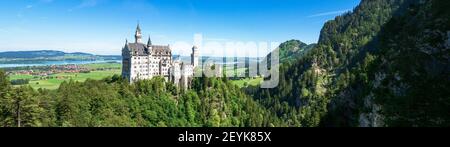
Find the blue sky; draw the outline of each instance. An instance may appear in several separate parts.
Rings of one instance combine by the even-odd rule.
[[[134,33],[138,20],[141,25],[145,42],[150,34],[154,44],[173,44],[180,41],[192,43],[195,34],[202,34],[203,40],[223,42],[231,41],[282,42],[292,39],[298,39],[307,43],[313,43],[317,42],[320,30],[325,22],[347,11],[351,11],[361,0],[216,0],[0,0],[0,51],[51,49],[72,52],[86,52],[98,54],[120,54],[126,38],[130,41],[134,41]]]

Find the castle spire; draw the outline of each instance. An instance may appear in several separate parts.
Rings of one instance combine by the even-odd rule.
[[[138,20],[137,25],[137,31],[141,32],[140,23]]]
[[[149,38],[148,41],[147,46],[151,46],[152,44],[151,38],[149,34]]]
[[[135,35],[135,43],[141,43],[142,41],[142,35],[140,25],[138,21],[136,32]]]

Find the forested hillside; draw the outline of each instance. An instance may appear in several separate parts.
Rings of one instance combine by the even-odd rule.
[[[290,40],[280,44],[280,45],[277,49],[279,53],[279,57],[280,63],[292,62],[295,61],[305,54],[310,50],[315,47],[316,44],[309,44],[309,45],[298,40]],[[267,61],[268,59],[270,63],[271,56],[273,54],[271,53],[267,56]]]
[[[413,0],[362,0],[361,4],[352,12],[338,17],[334,20],[327,22],[322,30],[318,45],[304,56],[295,62],[281,66],[280,86],[274,89],[256,90],[248,90],[264,105],[270,110],[275,112],[286,121],[293,121],[294,126],[413,126],[449,126],[450,101],[449,86],[449,26],[449,2],[442,0],[419,1]]]
[[[365,88],[371,91],[366,93],[366,101],[374,100],[374,104],[370,105],[370,102],[363,105],[363,112],[360,116],[359,122],[363,125],[376,126],[378,122],[384,123],[388,126],[450,126],[450,83],[450,12],[448,9],[450,6],[450,2],[443,0],[432,0],[428,1],[420,1],[410,4],[406,10],[400,11],[385,25],[380,33],[378,50],[373,51],[374,60],[367,70],[369,76]],[[381,120],[372,120],[377,113],[381,116]]]
[[[273,113],[265,109],[236,87],[225,80],[218,78],[200,78],[195,80],[193,90],[181,91],[169,83],[165,83],[163,78],[155,78],[150,81],[141,81],[130,85],[117,76],[98,81],[89,79],[85,82],[64,82],[59,89],[52,91],[40,89],[36,91],[29,87],[12,88],[4,73],[0,71],[0,126],[7,127],[49,127],[124,127],[128,126],[155,127],[181,127],[185,126],[196,127],[227,127],[234,126],[241,127],[248,126],[255,127],[286,126]]]

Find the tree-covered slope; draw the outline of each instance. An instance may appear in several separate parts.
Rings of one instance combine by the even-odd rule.
[[[138,126],[143,127],[205,127],[245,127],[255,127],[286,126],[278,117],[257,103],[238,88],[225,80],[214,78],[200,78],[195,80],[194,89],[186,91],[181,91],[169,83],[165,83],[163,78],[155,78],[149,81],[141,81],[130,85],[116,76],[99,81],[91,80],[84,82],[68,82],[61,84],[60,88],[54,91],[42,90],[37,90],[27,87],[12,88],[4,73],[0,71],[0,126],[7,127],[14,127],[18,126],[25,127],[130,127]]]
[[[329,106],[329,114],[324,124],[333,126],[340,125],[364,126],[450,126],[450,119],[449,115],[450,109],[450,93],[446,89],[450,88],[449,51],[448,43],[449,19],[449,11],[445,9],[450,3],[441,0],[415,1],[410,1],[401,1],[397,10],[393,12],[391,17],[369,41],[356,51],[358,55],[349,60],[348,64],[343,64],[342,68],[335,70],[336,75],[334,95]]]
[[[261,90],[252,93],[263,105],[275,112],[293,126],[438,126],[448,126],[449,99],[450,95],[448,91],[449,73],[448,26],[448,10],[444,9],[449,3],[443,0],[417,1],[413,0],[362,0],[360,5],[351,12],[338,17],[334,20],[326,23],[321,32],[320,40],[316,47],[295,62],[281,66],[280,83],[278,88]]]
[[[366,102],[373,96],[374,104],[370,105],[365,104],[363,108],[370,111],[363,111],[359,118],[362,125],[368,124],[374,126],[377,120],[370,121],[373,115],[380,114],[380,122],[384,123],[388,126],[450,126],[450,84],[450,9],[450,2],[443,0],[431,0],[429,1],[420,1],[409,5],[408,9],[393,17],[383,28],[379,36],[380,39],[378,49],[372,53],[375,59],[369,67],[367,72],[370,76],[368,77],[370,82],[366,83],[366,88],[368,89]]]
[[[280,45],[277,49],[279,53],[279,57],[280,63],[282,63],[291,62],[296,60],[305,54],[315,46],[317,44],[309,44],[309,45],[298,40],[290,40],[280,44]],[[272,53],[271,53],[267,56],[269,60],[270,61]]]

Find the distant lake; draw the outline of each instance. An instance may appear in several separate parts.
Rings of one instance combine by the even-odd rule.
[[[90,64],[99,63],[116,62],[121,63],[121,60],[107,60],[89,61],[73,60],[69,60],[67,61],[39,61],[38,63],[34,63],[30,64],[31,63],[17,64],[0,64],[0,68],[20,67],[37,66],[46,66],[57,65],[61,65],[78,64],[76,65],[83,64]]]

